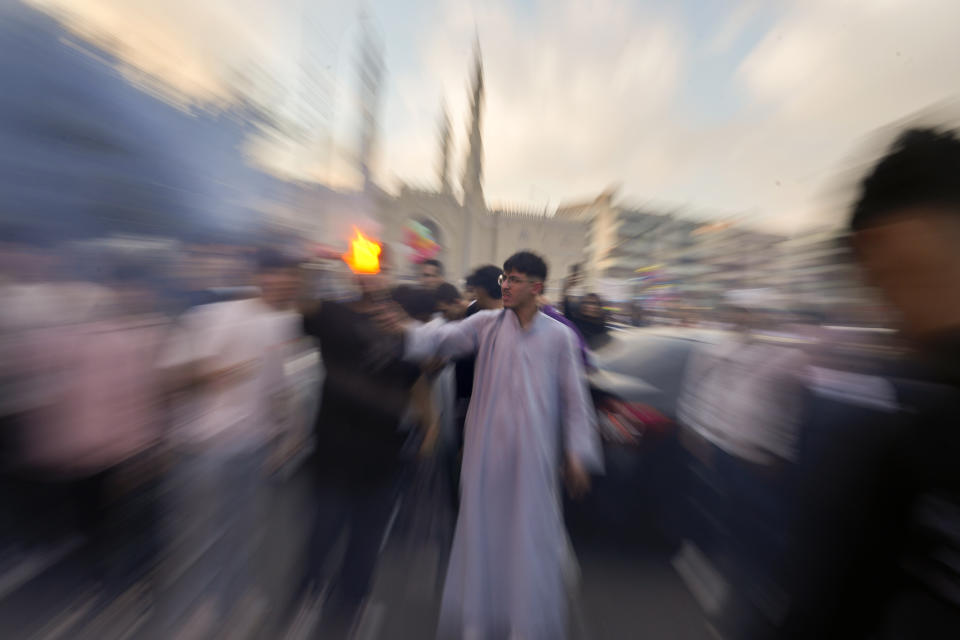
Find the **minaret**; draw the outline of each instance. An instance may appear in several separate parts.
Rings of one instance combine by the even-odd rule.
[[[475,44],[474,55],[474,70],[471,105],[471,121],[468,140],[469,145],[462,182],[464,197],[464,206],[474,213],[485,209],[485,205],[482,182],[483,176],[483,148],[481,132],[481,124],[484,88],[483,83],[483,71],[478,39]]]
[[[445,102],[441,102],[441,112],[439,124],[439,136],[440,152],[438,169],[440,189],[440,193],[444,195],[451,195],[452,191],[449,179],[451,144],[451,125]]]
[[[382,43],[374,33],[369,18],[362,12],[360,18],[361,29],[359,103],[361,116],[359,154],[359,166],[363,179],[364,192],[369,189],[371,182],[371,166],[376,144],[379,106],[382,79],[384,68]]]

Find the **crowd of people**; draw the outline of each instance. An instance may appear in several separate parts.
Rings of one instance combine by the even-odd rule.
[[[397,284],[394,257],[383,246],[376,272],[351,274],[344,294],[319,296],[305,258],[282,247],[191,252],[161,279],[155,264],[127,255],[89,258],[9,241],[3,246],[0,415],[0,563],[6,596],[41,574],[22,570],[27,561],[72,559],[89,601],[71,620],[77,629],[96,624],[124,598],[140,607],[139,633],[160,638],[278,636],[312,612],[318,637],[351,637],[363,617],[385,541],[399,527],[436,537],[444,551],[437,635],[442,638],[566,638],[570,591],[577,572],[564,518],[562,487],[574,498],[586,495],[605,462],[588,376],[612,332],[599,296],[571,294],[574,276],[555,307],[544,295],[548,262],[532,250],[472,270],[462,292],[435,259],[420,263],[417,283]],[[954,637],[960,630],[960,480],[956,424],[960,256],[960,142],[951,131],[908,131],[864,180],[851,220],[853,244],[868,276],[901,314],[904,337],[915,353],[892,374],[842,371],[809,341],[773,340],[747,309],[731,309],[728,320],[740,328],[721,342],[698,347],[687,363],[675,420],[688,474],[680,483],[684,500],[709,503],[712,525],[691,524],[685,535],[715,526],[712,544],[687,541],[676,563],[688,577],[704,569],[696,557],[704,551],[727,577],[733,594],[715,607],[718,632],[728,637]],[[268,536],[264,485],[295,471],[309,478],[309,509],[290,525],[308,531],[289,595],[280,598],[263,584],[255,560]],[[49,616],[48,588],[32,596],[21,616]]]
[[[527,251],[508,260],[505,269],[481,265],[468,277],[466,294],[444,279],[439,261],[423,263],[418,283],[396,285],[390,256],[383,252],[378,273],[351,276],[352,296],[314,299],[300,257],[278,249],[198,251],[189,254],[183,278],[163,290],[141,257],[100,255],[100,277],[76,278],[70,253],[12,244],[6,248],[3,421],[4,567],[11,571],[72,536],[80,549],[82,581],[90,586],[89,624],[131,592],[149,605],[151,626],[161,637],[199,636],[255,620],[270,608],[286,608],[289,618],[322,603],[322,634],[346,638],[356,626],[400,498],[416,465],[427,466],[448,518],[460,512],[456,531],[449,525],[445,540],[451,548],[441,630],[446,637],[520,627],[533,638],[563,627],[564,533],[556,484],[561,456],[571,489],[582,492],[590,480],[585,469],[599,465],[599,451],[583,369],[582,352],[575,333],[537,312],[548,268],[540,257]],[[309,447],[311,454],[297,463],[312,477],[311,509],[297,525],[309,528],[298,585],[287,603],[279,603],[259,585],[253,560],[264,532],[263,485]],[[344,533],[347,547],[332,577],[326,569]],[[498,592],[510,599],[487,603],[488,591],[506,581],[516,587]],[[529,513],[528,521],[512,523],[517,512]]]

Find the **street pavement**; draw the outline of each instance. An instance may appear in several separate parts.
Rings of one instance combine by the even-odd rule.
[[[586,530],[581,522],[574,528],[573,539],[581,570],[579,592],[571,599],[571,640],[600,640],[628,638],[665,638],[681,640],[709,640],[713,637],[697,604],[671,565],[673,550],[648,531],[616,540],[604,531]],[[0,596],[0,637],[30,640],[58,640],[62,638],[149,638],[156,627],[152,623],[158,607],[142,584],[106,607],[81,574],[83,547],[74,540],[64,551],[48,553],[46,563],[34,561],[31,568],[7,569],[0,582],[9,586]],[[304,469],[287,480],[264,487],[264,530],[256,565],[265,598],[255,606],[244,606],[215,636],[231,640],[299,639],[309,637],[310,613],[301,611],[300,625],[291,624],[289,603],[301,569],[311,507],[310,479]],[[359,640],[420,640],[434,637],[444,560],[441,541],[419,542],[397,532],[385,544],[372,593],[358,631]],[[177,637],[190,639],[186,630]]]

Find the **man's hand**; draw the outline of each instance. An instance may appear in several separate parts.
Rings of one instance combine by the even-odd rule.
[[[568,492],[573,499],[581,498],[589,491],[591,482],[589,474],[578,458],[571,454],[567,454],[564,475]]]

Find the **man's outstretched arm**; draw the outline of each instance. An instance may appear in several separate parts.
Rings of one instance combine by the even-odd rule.
[[[401,324],[400,328],[404,337],[403,358],[410,361],[421,361],[433,358],[451,359],[474,353],[479,349],[480,335],[484,328],[498,317],[499,311],[477,312],[464,320],[438,325],[423,325],[415,326],[411,323]]]

